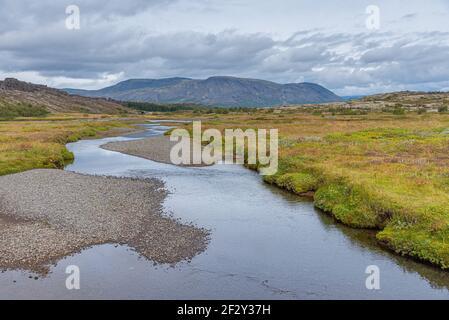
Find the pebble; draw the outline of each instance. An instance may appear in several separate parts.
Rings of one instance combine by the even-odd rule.
[[[41,274],[48,272],[51,265],[63,257],[76,253],[93,245],[109,243],[127,245],[133,248],[142,256],[158,264],[175,264],[183,260],[188,260],[206,249],[208,238],[208,231],[191,225],[185,225],[164,215],[162,204],[167,194],[162,181],[155,179],[138,179],[92,176],[51,169],[39,169],[0,177],[0,269],[25,269]]]

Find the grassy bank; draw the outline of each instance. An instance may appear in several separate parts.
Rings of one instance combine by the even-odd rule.
[[[0,121],[0,175],[9,174],[37,168],[61,168],[67,163],[73,160],[73,154],[66,149],[65,144],[76,141],[82,138],[93,137],[107,133],[122,128],[130,128],[130,124],[112,119],[104,118],[100,116],[66,115],[55,115],[48,118],[22,119],[17,119],[13,121]]]
[[[203,128],[278,128],[280,135],[280,165],[277,175],[265,177],[265,181],[298,194],[314,192],[315,205],[334,216],[337,220],[352,227],[378,229],[377,240],[400,254],[411,256],[449,269],[449,116],[445,114],[420,114],[413,112],[402,114],[372,113],[352,115],[341,115],[329,114],[315,115],[297,110],[284,110],[278,113],[263,110],[252,114],[238,113],[226,115],[203,117]]]
[[[302,141],[287,149],[281,160],[280,172],[276,176],[266,177],[267,181],[299,194],[309,191],[315,191],[314,197],[316,206],[332,214],[338,220],[350,226],[362,228],[374,228],[383,230],[376,235],[380,241],[397,252],[431,262],[445,268],[449,268],[449,181],[447,152],[449,139],[444,132],[444,127],[425,130],[389,128],[364,130],[355,132],[326,134],[322,139],[315,141]]]

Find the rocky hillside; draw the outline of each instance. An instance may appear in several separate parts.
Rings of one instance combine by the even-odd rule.
[[[124,101],[163,103],[192,103],[212,106],[235,107],[239,106],[246,107],[264,107],[295,104],[335,102],[342,101],[342,99],[322,86],[311,83],[302,83],[280,84],[264,80],[227,77],[212,77],[205,80],[199,80],[184,78],[150,79],[133,79],[121,82],[113,86],[97,90],[86,90],[66,89],[68,93],[92,97],[104,97]]]
[[[13,78],[7,78],[3,81],[0,81],[0,113],[13,113],[17,109],[31,108],[38,109],[53,113],[68,113],[72,112],[89,113],[98,113],[115,114],[129,111],[130,110],[116,102],[108,101],[104,99],[83,97],[81,96],[70,95],[64,91],[52,88],[46,86],[23,82]]]
[[[433,104],[438,105],[442,103],[449,103],[449,92],[426,92],[402,91],[398,92],[379,94],[373,95],[365,97],[361,100],[366,101],[380,101],[401,103],[405,105],[420,105],[424,106]]]

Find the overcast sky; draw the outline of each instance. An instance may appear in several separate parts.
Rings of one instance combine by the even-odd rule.
[[[260,78],[282,83],[307,81],[321,84],[341,95],[352,95],[401,90],[449,90],[449,0],[381,0],[377,1],[353,0],[162,0],[0,0],[0,78],[11,76],[24,80],[54,86],[92,89],[107,86],[128,78],[155,78],[179,76],[197,78],[219,75]],[[73,17],[65,12],[68,5],[77,5],[80,10],[80,29],[67,28],[65,19]],[[365,12],[370,4],[380,8],[380,25],[368,24],[374,16]]]

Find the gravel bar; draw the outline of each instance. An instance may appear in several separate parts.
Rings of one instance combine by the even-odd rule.
[[[162,204],[167,194],[162,181],[155,179],[138,179],[91,176],[58,170],[40,169],[0,177],[0,269],[23,269],[41,273],[49,272],[49,266],[65,256],[78,252],[82,249],[95,245],[108,243],[128,245],[145,257],[157,263],[172,264],[185,260],[189,260],[206,249],[208,238],[207,231],[190,225],[186,225],[164,215]]]
[[[135,156],[154,161],[163,163],[172,164],[170,157],[170,152],[173,146],[177,144],[177,142],[171,142],[168,136],[156,136],[143,139],[127,141],[111,142],[101,146],[104,150],[114,151]],[[208,165],[204,164],[196,164],[186,165],[182,164],[179,166],[194,167],[202,167]],[[192,149],[190,153],[192,156]],[[193,161],[189,162],[193,164]]]

